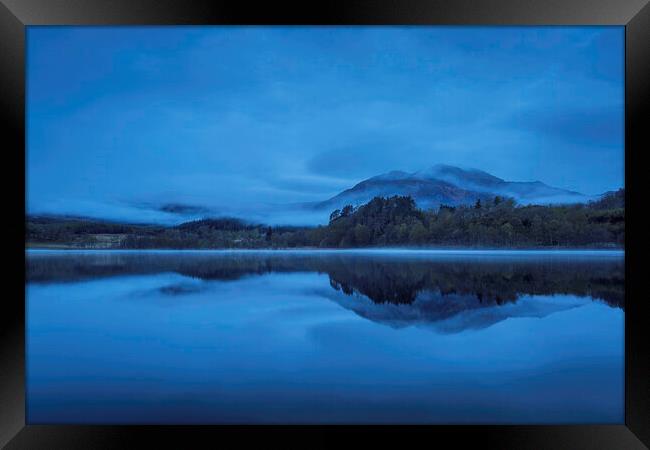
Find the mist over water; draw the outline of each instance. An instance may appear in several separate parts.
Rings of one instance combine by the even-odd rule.
[[[27,256],[27,402],[29,423],[623,423],[624,363],[624,265],[622,252],[412,251],[360,251],[28,251]]]

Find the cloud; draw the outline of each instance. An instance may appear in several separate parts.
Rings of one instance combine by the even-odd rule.
[[[621,73],[623,29],[604,27],[206,27],[105,27],[98,29],[61,27],[29,30],[28,53],[27,210],[155,220],[177,220],[181,215],[132,205],[195,205],[223,214],[266,218],[277,205],[323,200],[368,177],[393,170],[415,171],[439,163],[478,167],[508,180],[537,179],[584,192],[600,192],[621,186],[623,86]]]
[[[280,177],[269,182],[272,186],[288,191],[307,195],[318,194],[332,195],[342,189],[349,187],[351,180],[344,178],[305,174],[306,175],[297,175]]]
[[[360,177],[372,175],[385,171],[397,169],[404,163],[404,159],[399,157],[399,145],[392,145],[375,141],[374,145],[368,143],[337,148],[324,151],[313,156],[307,162],[307,169],[314,173],[360,181]]]
[[[526,111],[516,115],[508,122],[510,126],[529,131],[550,139],[572,144],[602,146],[618,146],[622,149],[624,133],[624,118],[622,108],[598,108],[600,109],[538,110]]]

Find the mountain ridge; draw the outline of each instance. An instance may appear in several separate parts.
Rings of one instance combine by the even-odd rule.
[[[507,181],[482,170],[473,168],[464,168],[443,164],[437,164],[412,173],[396,170],[377,175],[361,181],[353,186],[326,200],[312,203],[311,206],[316,209],[340,208],[349,204],[356,206],[367,202],[378,195],[383,197],[395,195],[411,196],[422,209],[434,209],[442,205],[455,206],[473,204],[478,200],[485,201],[497,196],[510,197],[522,204],[534,204],[581,203],[596,199],[596,196],[589,196],[575,191],[551,186],[538,180],[534,181]]]

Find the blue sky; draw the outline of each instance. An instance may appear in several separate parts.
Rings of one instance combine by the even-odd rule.
[[[480,168],[506,180],[542,182],[595,195],[624,185],[624,27],[29,27],[27,62],[27,212],[85,215],[135,221],[174,221],[173,215],[156,210],[163,203],[179,203],[203,206],[220,213],[253,217],[270,206],[326,199],[365,178],[391,170],[416,171],[438,163]]]

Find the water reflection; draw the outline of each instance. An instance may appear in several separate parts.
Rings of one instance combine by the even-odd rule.
[[[580,254],[372,252],[27,252],[27,423],[624,423],[624,268],[622,254]]]
[[[66,283],[98,278],[165,273],[176,273],[202,282],[219,281],[226,282],[273,273],[312,272],[329,275],[329,287],[313,288],[311,293],[327,298],[367,319],[393,327],[428,324],[439,331],[456,332],[471,328],[483,328],[511,317],[543,317],[554,312],[572,308],[591,301],[601,301],[614,308],[624,309],[624,263],[621,255],[601,254],[545,254],[541,255],[513,254],[403,254],[398,257],[390,253],[280,252],[33,252],[27,260],[27,281],[31,283]],[[157,289],[158,294],[164,296],[184,296],[206,290],[209,286],[182,282]]]

